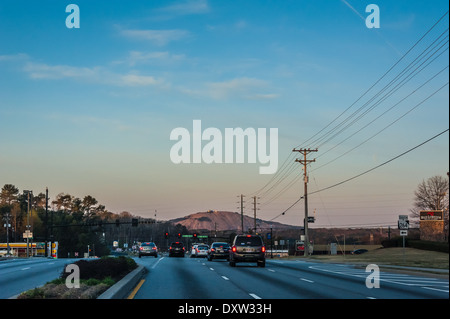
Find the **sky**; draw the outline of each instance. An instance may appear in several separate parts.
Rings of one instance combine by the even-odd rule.
[[[413,204],[414,192],[420,182],[435,175],[445,176],[449,169],[449,141],[447,132],[389,163],[350,181],[324,191],[314,192],[339,183],[388,161],[448,129],[448,1],[364,0],[226,1],[213,0],[153,1],[46,1],[0,0],[0,185],[13,184],[21,190],[30,189],[36,194],[48,187],[51,200],[59,193],[67,193],[80,198],[91,195],[113,212],[127,211],[135,215],[166,220],[208,210],[240,211],[239,194],[245,194],[245,215],[253,216],[253,196],[257,196],[258,218],[303,226],[304,204],[302,200],[283,214],[303,193],[302,165],[296,163],[293,148],[318,148],[307,159],[316,160],[308,165],[309,215],[316,215],[316,222],[309,227],[374,226],[395,226],[399,215],[408,214]],[[172,130],[183,127],[192,140],[182,140],[194,151],[194,123],[201,120],[200,132],[212,127],[218,151],[226,152],[224,138],[226,129],[251,128],[261,139],[262,129],[277,128],[277,151],[270,155],[279,160],[276,174],[260,174],[261,156],[253,164],[247,156],[244,163],[173,163],[170,150],[182,139],[170,139]],[[365,9],[371,4],[377,5],[379,13]],[[202,150],[210,142],[205,138],[198,144]],[[78,12],[65,9],[70,4],[77,4]],[[379,21],[379,28],[368,28],[374,21]],[[79,26],[70,28],[77,19]]]

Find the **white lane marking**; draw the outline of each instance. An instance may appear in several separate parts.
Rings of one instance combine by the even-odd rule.
[[[262,298],[256,295],[257,294],[249,293],[249,295],[255,299],[262,299]]]
[[[212,267],[208,268],[212,271],[214,271],[214,268],[210,268]]]
[[[427,289],[437,291],[447,293],[449,293],[449,290],[445,290],[439,289],[428,287],[422,287],[420,288]]]
[[[266,269],[271,272],[275,272],[275,270],[271,269]]]
[[[225,276],[221,276],[223,279],[228,281],[230,279]]]
[[[22,270],[27,270],[31,268],[32,267],[26,267],[24,268],[20,269]]]
[[[159,263],[160,262],[166,257],[161,257],[151,268],[151,269],[155,269],[156,267]]]
[[[307,279],[303,278],[299,278],[300,280],[305,281],[310,283],[314,283],[314,281]]]

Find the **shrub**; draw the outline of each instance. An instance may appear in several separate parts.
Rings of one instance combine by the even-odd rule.
[[[96,279],[100,281],[108,277],[114,280],[118,280],[131,271],[137,267],[136,263],[133,259],[123,256],[118,257],[110,257],[93,260],[80,260],[74,263],[79,267],[80,273],[80,280],[84,279],[88,280]],[[64,279],[70,274],[63,271],[61,275],[61,279]]]

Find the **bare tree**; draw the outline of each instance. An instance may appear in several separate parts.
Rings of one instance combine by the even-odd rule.
[[[449,195],[449,182],[448,177],[440,176],[434,176],[419,184],[415,193],[414,207],[410,210],[412,214],[411,215],[412,218],[419,218],[420,212],[422,210],[443,210],[444,214],[445,227],[447,232],[448,227],[448,223]]]

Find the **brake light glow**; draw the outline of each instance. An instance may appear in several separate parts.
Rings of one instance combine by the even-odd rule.
[[[266,251],[266,250],[265,246],[262,246],[261,250],[264,254]]]
[[[235,246],[232,247],[232,252],[236,252],[237,250]]]

